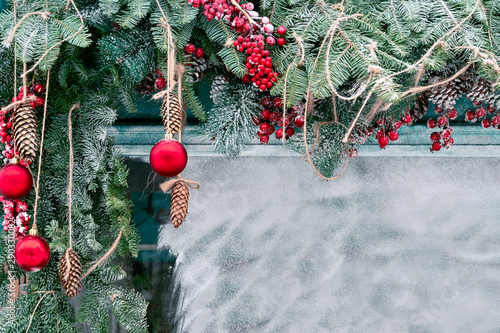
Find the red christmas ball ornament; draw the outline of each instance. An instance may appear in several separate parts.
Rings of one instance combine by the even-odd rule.
[[[158,174],[165,177],[172,177],[181,173],[186,167],[188,159],[187,151],[181,143],[173,139],[163,139],[154,145],[150,153],[150,163],[154,171]]]
[[[21,238],[16,244],[14,252],[14,257],[17,264],[20,268],[28,272],[38,272],[46,266],[50,258],[50,249],[46,240],[38,235],[36,230],[31,229],[28,235]]]
[[[191,44],[187,44],[184,48],[184,49],[187,54],[193,54],[196,50],[196,49],[195,45],[190,43]]]
[[[159,90],[163,90],[164,89],[166,85],[166,81],[164,77],[158,77],[155,81],[155,88]]]
[[[25,167],[19,164],[12,163],[4,166],[0,170],[0,193],[5,197],[12,200],[18,200],[23,198],[29,194],[33,186],[33,178],[29,170]]]

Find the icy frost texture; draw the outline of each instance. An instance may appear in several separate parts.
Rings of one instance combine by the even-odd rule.
[[[428,158],[359,158],[350,163],[346,173],[336,182],[326,182],[316,177],[306,163],[296,158],[242,158],[233,160],[198,157],[191,159],[183,178],[198,180],[202,185],[201,191],[192,190],[188,218],[178,231],[167,225],[161,231],[159,245],[170,247],[179,254],[177,269],[185,297],[182,307],[180,332],[496,332],[500,326],[500,235],[498,159]]]

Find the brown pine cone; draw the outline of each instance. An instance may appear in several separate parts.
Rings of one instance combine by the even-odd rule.
[[[171,192],[171,202],[170,215],[174,228],[177,228],[183,223],[188,211],[189,189],[187,184],[182,181],[177,181],[173,186]]]
[[[82,272],[82,266],[79,255],[72,249],[67,249],[66,253],[61,258],[59,262],[59,275],[61,284],[65,290],[68,297],[74,297],[79,294],[82,284],[81,278]]]
[[[169,101],[166,96],[163,98],[161,107],[162,113],[163,124],[167,133],[175,134],[180,132],[182,127],[182,121],[183,116],[181,107],[178,98],[174,95],[170,95]]]
[[[13,129],[13,136],[15,147],[20,156],[21,159],[27,162],[34,162],[36,158],[36,154],[38,150],[37,120],[33,108],[30,103],[26,103],[17,108],[12,121]]]

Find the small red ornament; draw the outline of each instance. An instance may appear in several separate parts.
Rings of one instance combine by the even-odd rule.
[[[184,48],[185,52],[188,54],[192,54],[194,53],[196,49],[195,45],[194,45],[190,43],[191,44],[187,44]]]
[[[165,78],[161,77],[158,77],[155,81],[155,85],[156,89],[161,90],[163,90],[164,89],[166,85],[166,81]]]
[[[150,153],[150,163],[154,171],[158,174],[165,177],[172,177],[177,175],[183,171],[187,164],[188,158],[187,151],[181,143],[173,139],[163,139],[154,145]]]
[[[195,56],[198,58],[203,58],[205,54],[205,51],[201,48],[197,48],[195,51]]]
[[[12,200],[18,200],[23,198],[29,194],[33,186],[33,179],[31,174],[29,170],[25,167],[19,164],[12,163],[7,165],[6,165],[0,169],[0,193],[5,197]]]
[[[14,257],[16,262],[19,267],[28,272],[38,272],[46,266],[50,258],[50,249],[46,240],[38,235],[36,230],[31,229],[28,235],[21,238],[16,244],[14,252]]]

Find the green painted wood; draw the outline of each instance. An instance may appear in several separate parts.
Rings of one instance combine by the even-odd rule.
[[[7,4],[5,0],[0,0],[0,12],[1,12],[5,9],[7,8]]]

